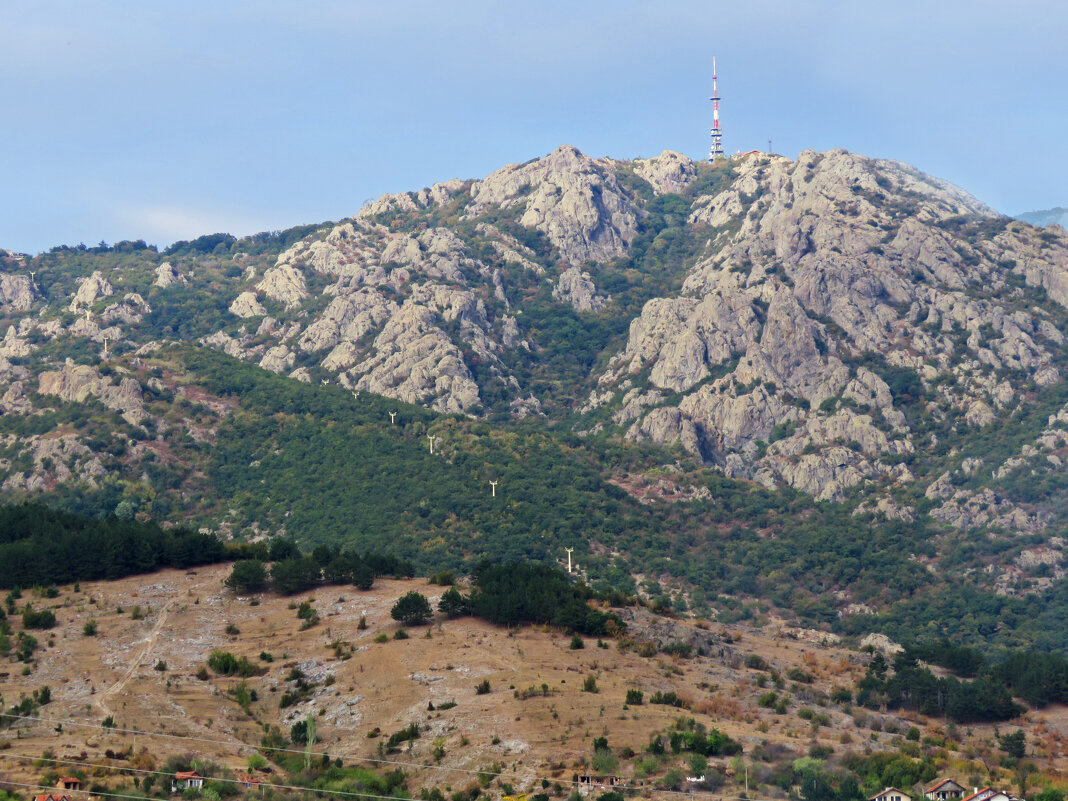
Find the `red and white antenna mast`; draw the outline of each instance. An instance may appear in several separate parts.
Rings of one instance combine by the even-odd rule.
[[[709,162],[725,158],[722,143],[722,134],[719,122],[719,100],[716,69],[716,60],[713,56],[713,96],[710,98],[713,102],[713,126],[711,130],[712,143],[709,155]]]

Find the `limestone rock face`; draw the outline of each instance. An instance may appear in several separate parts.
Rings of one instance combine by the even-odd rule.
[[[565,260],[577,265],[587,261],[604,262],[625,254],[637,233],[637,223],[646,214],[625,192],[610,169],[611,163],[606,160],[593,160],[571,146],[562,146],[544,158],[521,165],[508,166],[473,184],[471,190],[472,205],[468,209],[468,214],[477,213],[489,206],[522,207],[521,224],[544,232]]]
[[[9,326],[4,338],[0,343],[0,357],[6,358],[15,358],[27,356],[34,351],[34,347],[24,339],[18,337],[14,326]]]
[[[94,271],[90,277],[78,280],[78,288],[73,297],[69,308],[73,311],[81,307],[89,306],[104,298],[108,297],[114,293],[113,287],[99,271]]]
[[[301,302],[308,297],[307,283],[303,274],[291,264],[282,262],[275,267],[266,271],[262,280],[256,285],[256,289],[261,292],[267,297],[281,303],[288,309],[300,306]]]
[[[596,294],[596,288],[590,274],[575,267],[570,267],[561,274],[553,291],[553,297],[564,302],[570,303],[577,311],[597,311],[604,307],[607,301],[605,297]]]
[[[102,376],[95,367],[75,364],[68,360],[62,370],[42,372],[38,380],[38,392],[42,395],[52,395],[68,402],[82,403],[89,397],[96,398],[107,407],[121,412],[125,420],[137,426],[145,417],[141,387],[134,379],[127,377],[121,378],[117,385]]]
[[[628,425],[627,437],[671,441],[736,475],[772,486],[786,484],[826,499],[840,499],[851,486],[880,480],[906,484],[913,476],[902,464],[892,469],[886,457],[907,456],[919,447],[901,408],[906,377],[920,392],[941,376],[953,376],[952,385],[938,387],[940,414],[951,414],[976,427],[990,426],[1015,398],[1008,371],[1026,371],[1038,383],[1061,381],[1051,348],[1064,341],[1063,332],[1045,323],[1039,308],[978,295],[977,285],[1009,293],[1013,284],[1040,287],[1059,303],[1068,306],[1068,242],[1056,231],[1037,238],[1025,225],[1007,220],[955,187],[896,162],[869,159],[842,151],[803,152],[796,162],[780,157],[748,157],[733,163],[735,178],[718,194],[694,198],[688,223],[697,231],[707,231],[705,248],[685,277],[679,294],[650,299],[631,323],[627,343],[608,362],[583,408],[589,410],[614,402],[623,403],[614,419]],[[689,176],[687,161],[667,155],[631,163],[633,171],[661,192],[671,191]],[[632,384],[639,378],[648,388],[684,394],[669,410],[658,408],[659,396]],[[856,364],[856,354],[873,354],[873,367]],[[995,231],[992,239],[967,233],[972,230]],[[900,382],[893,392],[886,376]]]
[[[651,184],[658,194],[681,194],[697,176],[697,171],[693,161],[686,156],[675,151],[665,150],[659,156],[648,159],[636,159],[631,163],[636,174]]]
[[[21,313],[27,311],[32,307],[36,294],[33,284],[28,275],[15,275],[0,273],[0,308]]]
[[[267,312],[266,308],[259,302],[255,293],[250,291],[246,291],[239,294],[231,304],[229,308],[230,313],[242,318],[265,316]]]
[[[170,262],[164,261],[155,270],[155,279],[152,285],[164,288],[166,288],[177,283],[188,283],[188,279],[180,274],[171,264]]]
[[[426,306],[410,303],[400,309],[386,324],[373,343],[375,355],[352,369],[349,374],[358,389],[391,396],[412,403],[428,402],[431,407],[446,413],[465,413],[480,403],[478,387],[459,350],[436,324],[434,313]]]

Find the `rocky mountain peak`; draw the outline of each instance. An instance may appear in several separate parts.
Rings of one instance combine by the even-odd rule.
[[[474,183],[471,188],[471,203],[467,211],[468,216],[478,215],[491,206],[520,209],[519,224],[544,232],[563,258],[576,266],[588,261],[603,262],[625,255],[637,232],[638,222],[646,214],[621,186],[613,171],[613,162],[606,159],[592,159],[571,146],[561,146],[545,157],[520,165],[509,165]]]

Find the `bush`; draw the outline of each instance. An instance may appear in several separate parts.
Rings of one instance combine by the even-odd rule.
[[[643,705],[643,693],[641,690],[633,689],[628,689],[626,694],[625,703],[628,705]]]
[[[596,681],[596,677],[592,675],[585,677],[582,688],[583,692],[595,693],[599,692]]]
[[[757,654],[748,654],[744,661],[745,667],[757,670],[767,670],[768,664],[765,659]]]
[[[570,650],[578,650],[584,648],[584,642],[582,638],[577,634],[572,636],[569,646]]]
[[[476,694],[479,695],[488,694],[490,691],[490,683],[488,679],[485,679],[476,685]]]
[[[31,605],[27,605],[22,614],[22,619],[24,628],[29,629],[52,629],[57,623],[54,613],[50,610],[34,611]]]
[[[258,667],[251,663],[245,656],[237,657],[228,652],[217,650],[211,653],[207,662],[208,666],[217,674],[228,676],[238,676],[244,678],[265,674],[267,669]]]

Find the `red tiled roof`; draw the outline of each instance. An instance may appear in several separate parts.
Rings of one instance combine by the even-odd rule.
[[[46,794],[34,795],[34,801],[72,801],[71,796],[64,794],[55,794],[50,793]]]
[[[195,771],[177,772],[175,775],[175,780],[187,780],[197,778],[203,778]]]

